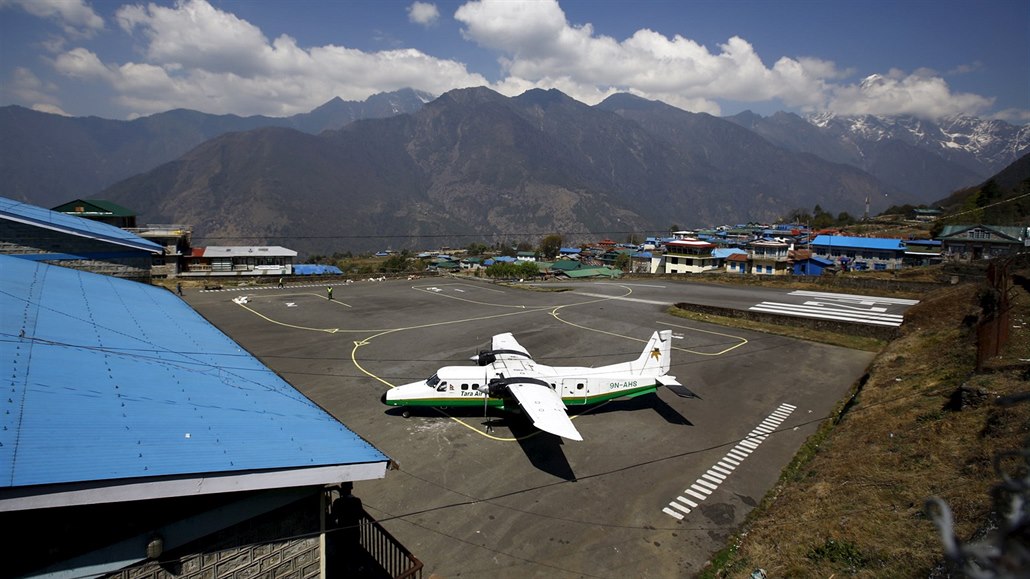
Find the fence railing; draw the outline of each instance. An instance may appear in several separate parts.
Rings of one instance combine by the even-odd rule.
[[[423,563],[398,541],[391,534],[369,515],[363,511],[358,523],[360,544],[373,559],[394,579],[421,579]]]

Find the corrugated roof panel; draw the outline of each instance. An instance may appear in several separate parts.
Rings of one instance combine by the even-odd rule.
[[[826,246],[832,246],[868,249],[887,250],[903,250],[905,246],[901,239],[887,238],[868,238],[841,236],[818,235],[811,243],[811,245]]]
[[[0,218],[13,220],[64,232],[73,235],[106,241],[154,253],[163,253],[162,246],[120,228],[104,223],[49,210],[3,197],[0,197]]]
[[[1,256],[0,331],[9,338],[0,342],[0,364],[9,396],[4,398],[3,429],[0,434],[0,487],[146,477],[383,462],[387,457],[349,430],[225,336],[167,290],[125,280]]]

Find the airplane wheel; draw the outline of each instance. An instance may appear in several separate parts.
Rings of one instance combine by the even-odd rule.
[[[402,413],[402,417],[406,419],[409,418],[410,418],[411,414],[410,411],[406,410],[405,409]]]

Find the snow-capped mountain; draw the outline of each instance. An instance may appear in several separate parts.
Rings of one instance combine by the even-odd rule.
[[[977,184],[992,176],[1030,151],[1030,126],[1015,126],[1003,121],[982,119],[969,116],[952,116],[931,121],[911,116],[813,114],[803,118],[791,113],[777,113],[767,118],[748,112],[727,118],[756,132],[779,146],[795,151],[810,153],[831,161],[856,166],[875,176],[895,191],[910,194],[923,202],[931,202],[946,196],[957,189]]]
[[[842,116],[825,113],[807,117],[809,122],[847,143],[852,143],[862,149],[872,143],[899,142],[914,146],[959,164],[985,178],[998,172],[1030,150],[1030,126],[1015,126],[1000,120],[990,120],[967,116],[951,116],[932,121],[909,116],[878,116],[874,115]]]

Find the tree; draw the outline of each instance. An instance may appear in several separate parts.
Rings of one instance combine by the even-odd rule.
[[[521,279],[528,279],[539,275],[539,268],[536,262],[524,261],[517,264],[518,276]]]
[[[561,234],[550,234],[541,240],[538,251],[542,255],[547,259],[552,260],[559,254],[563,242]]]
[[[614,262],[614,266],[622,271],[628,271],[630,267],[631,263],[631,259],[629,253],[619,253]]]

